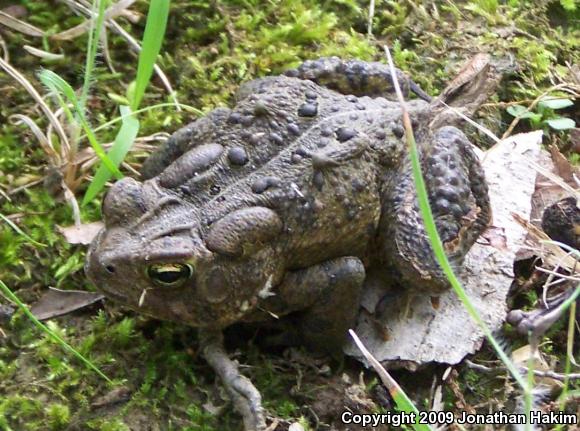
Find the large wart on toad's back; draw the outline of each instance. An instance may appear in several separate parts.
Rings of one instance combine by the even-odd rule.
[[[431,251],[419,214],[398,103],[387,99],[392,97],[390,72],[384,64],[330,58],[307,62],[282,76],[262,78],[241,86],[233,109],[218,109],[176,132],[142,167],[143,183],[126,177],[110,189],[103,203],[105,227],[91,245],[86,268],[90,279],[107,295],[139,311],[160,318],[200,327],[207,359],[222,378],[244,420],[247,429],[263,429],[264,421],[258,392],[240,376],[221,346],[221,330],[236,322],[269,320],[273,316],[289,318],[307,346],[338,353],[356,316],[357,306],[366,275],[390,269],[415,292],[437,293],[448,287]],[[440,109],[424,100],[414,100],[408,103],[437,228],[452,262],[459,266],[464,256],[491,218],[483,171],[464,134],[454,126],[435,126]],[[412,81],[400,74],[399,80],[407,90],[429,99]]]

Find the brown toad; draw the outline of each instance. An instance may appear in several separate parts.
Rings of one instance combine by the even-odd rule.
[[[97,287],[110,297],[142,313],[202,328],[207,358],[225,382],[245,420],[247,429],[261,429],[264,425],[258,394],[238,373],[219,345],[220,330],[236,322],[289,317],[308,346],[332,352],[339,351],[355,318],[366,273],[393,271],[413,290],[438,293],[448,285],[432,253],[419,213],[398,103],[388,100],[394,94],[387,65],[333,58],[310,61],[282,76],[261,78],[241,86],[233,109],[218,109],[176,132],[142,167],[143,183],[127,177],[113,185],[103,203],[105,227],[91,245],[86,272]],[[436,224],[451,261],[457,265],[490,220],[489,202],[483,172],[464,134],[454,126],[432,127],[436,109],[423,99],[408,103]],[[416,85],[401,74],[399,79],[403,86],[428,100]]]

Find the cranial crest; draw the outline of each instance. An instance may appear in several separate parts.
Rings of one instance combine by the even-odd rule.
[[[282,223],[279,217],[273,210],[263,207],[250,207],[235,211],[227,215],[215,223],[210,230],[205,240],[208,249],[215,252],[227,255],[238,256],[244,254],[244,247],[251,245],[264,243],[269,241],[279,234],[282,229]]]

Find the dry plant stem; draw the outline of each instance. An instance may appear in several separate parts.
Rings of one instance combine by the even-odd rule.
[[[26,184],[20,186],[14,189],[8,191],[8,195],[12,196],[22,191],[39,184],[43,183],[44,179],[45,178],[39,178],[41,179],[34,180]]]
[[[65,198],[72,208],[74,221],[76,227],[81,227],[81,222],[80,209],[77,201],[73,192],[69,188],[65,182],[66,181],[61,181],[61,186],[64,191],[64,196]]]
[[[558,245],[554,244],[544,232],[532,224],[516,213],[512,213],[512,217],[522,226],[526,229],[530,238],[538,245],[538,249],[543,250],[540,254],[546,265],[553,266],[559,265],[572,273],[577,264],[577,260],[571,256],[568,256]],[[539,247],[540,243],[542,247]]]
[[[487,136],[491,138],[496,144],[500,143],[501,141],[492,131],[482,126],[467,116],[465,115],[455,108],[446,104],[443,100],[438,102],[453,112],[464,120],[472,126],[483,133]]]
[[[44,31],[27,23],[16,18],[7,13],[0,10],[0,24],[10,28],[26,35],[34,37],[44,37],[45,35]]]
[[[349,333],[357,346],[365,358],[377,373],[385,386],[391,393],[395,392],[402,393],[402,389],[394,379],[390,375],[377,359],[369,352],[355,332],[351,329],[349,329]]]
[[[562,274],[558,273],[558,271],[561,267],[564,259],[576,253],[575,251],[569,251],[565,256],[560,258],[549,275],[546,281],[543,286],[542,293],[542,299],[545,307],[548,307],[547,295],[549,288],[562,282],[569,279]],[[541,271],[544,269],[540,267],[535,268]],[[580,279],[573,278],[574,281],[578,282]],[[574,268],[573,274],[577,273],[576,272],[576,268]]]
[[[95,21],[96,17],[93,17],[76,26],[57,34],[53,35],[52,38],[59,40],[71,40],[87,32],[91,27],[91,21]],[[122,0],[106,9],[104,15],[104,19],[109,20],[113,19],[122,14],[126,8],[130,7],[137,0]],[[75,4],[76,8],[80,9],[79,4]],[[70,6],[69,2],[66,3]]]
[[[370,0],[369,7],[368,21],[367,32],[368,37],[372,37],[372,27],[375,10],[375,0]]]
[[[580,373],[576,373],[564,374],[558,373],[551,371],[545,371],[533,370],[534,376],[539,377],[545,377],[560,381],[563,381],[567,378],[571,380],[580,380]],[[489,374],[508,371],[505,367],[501,366],[497,367],[489,367],[479,364],[473,362],[469,360],[465,360],[465,364],[470,368],[484,373]],[[526,367],[520,367],[522,373],[528,373],[529,369]]]
[[[44,60],[54,61],[55,60],[61,60],[65,58],[64,54],[56,54],[36,48],[32,46],[28,45],[23,45],[23,49],[27,51],[30,54]]]
[[[9,63],[9,53],[5,40],[3,39],[1,33],[0,35],[0,47],[2,51],[4,61],[7,63]]]
[[[580,278],[578,277],[573,276],[569,276],[557,272],[557,268],[553,270],[552,270],[537,266],[535,269],[541,272],[543,272],[549,274],[553,277],[556,276],[566,280],[577,282],[580,282]]]
[[[45,153],[48,157],[52,165],[57,166],[60,162],[60,158],[58,154],[47,137],[31,118],[27,116],[20,114],[15,114],[10,117],[10,119],[15,125],[24,124],[28,126],[36,138]]]
[[[54,114],[31,83],[21,74],[8,63],[1,59],[0,60],[0,67],[4,70],[24,87],[25,89],[39,105],[50,123],[54,128],[61,142],[61,147],[70,148],[68,139],[61,125]]]
[[[132,49],[138,53],[141,51],[141,45],[128,33],[113,19],[108,19],[105,16],[105,22],[112,30],[126,39]],[[156,63],[154,66],[154,70],[160,79],[167,91],[172,97],[177,110],[181,112],[181,108],[175,96],[175,93],[168,78],[160,67]],[[63,0],[68,6],[88,16],[92,16],[92,11],[84,4],[82,4],[87,2],[77,2],[70,0]]]
[[[209,364],[215,371],[222,381],[232,400],[237,411],[242,415],[244,424],[245,431],[264,431],[266,427],[264,412],[261,401],[261,396],[259,392],[248,378],[240,374],[237,364],[228,357],[223,344],[223,335],[220,331],[200,330],[200,346],[204,357]]]
[[[110,52],[108,38],[106,30],[104,33],[103,31],[100,37],[101,37],[101,43],[102,51],[105,61],[106,62],[108,67],[111,72],[112,73],[116,74],[117,72],[113,65],[112,58]]]
[[[1,196],[7,200],[8,202],[12,202],[12,200],[8,194],[1,188],[0,189],[0,196]]]
[[[575,197],[577,201],[580,201],[580,192],[576,189],[570,185],[559,176],[553,173],[552,172],[536,163],[532,159],[527,158],[527,163],[535,170],[550,181]]]

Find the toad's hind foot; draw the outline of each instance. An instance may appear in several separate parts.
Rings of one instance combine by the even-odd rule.
[[[337,57],[330,57],[306,61],[297,68],[285,72],[287,76],[314,81],[319,85],[332,89],[341,93],[359,96],[382,97],[392,100],[396,100],[391,71],[388,65],[377,62],[368,62],[357,60],[344,60]],[[405,95],[413,93],[423,100],[430,101],[431,97],[422,90],[418,85],[402,72],[396,68],[397,79]]]
[[[266,424],[261,400],[261,396],[259,392],[248,378],[240,374],[237,364],[229,358],[224,348],[223,341],[223,336],[220,331],[204,332],[200,331],[200,335],[203,355],[207,361],[219,376],[234,404],[235,409],[242,415],[245,431],[262,431],[266,429]]]
[[[419,131],[417,142],[421,159],[421,166],[435,225],[450,264],[455,268],[460,268],[466,254],[491,221],[491,210],[487,186],[482,167],[466,136],[458,128],[446,126],[433,131]],[[396,269],[405,283],[415,290],[437,295],[451,287],[446,275],[439,265],[423,222],[412,174],[411,159],[407,157],[399,171],[389,176],[385,190],[379,240],[385,261]]]

